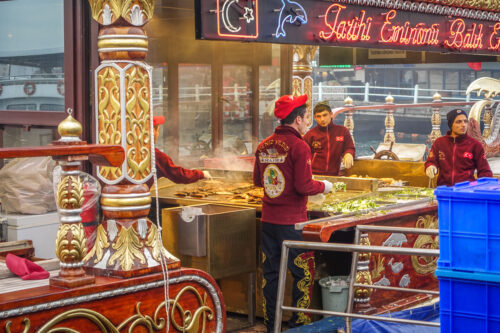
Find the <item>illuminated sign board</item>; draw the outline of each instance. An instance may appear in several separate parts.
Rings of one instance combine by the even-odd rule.
[[[496,13],[442,6],[435,4],[405,1],[369,0],[240,0],[196,0],[196,33],[198,39],[249,41],[276,43],[303,44],[326,46],[340,46],[462,53],[500,55],[500,13]],[[367,2],[379,7],[366,7]]]

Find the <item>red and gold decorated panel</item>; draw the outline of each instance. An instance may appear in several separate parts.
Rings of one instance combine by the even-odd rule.
[[[21,294],[17,292],[0,294],[0,328],[7,332],[48,332],[55,329],[76,332],[125,332],[134,331],[165,332],[168,322],[170,332],[187,332],[191,333],[214,332],[224,332],[225,314],[225,306],[219,289],[212,278],[204,272],[190,269],[169,272],[167,290],[161,273],[140,278],[123,280],[104,277],[97,277],[95,285],[71,290],[46,286],[32,289]],[[168,302],[164,301],[168,289]]]

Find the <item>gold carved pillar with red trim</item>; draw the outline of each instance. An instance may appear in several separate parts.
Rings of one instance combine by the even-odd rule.
[[[313,117],[312,112],[313,82],[312,75],[312,62],[318,48],[317,46],[301,45],[294,45],[293,50],[293,67],[292,90],[292,95],[296,96],[306,94],[308,95],[308,100],[306,104],[307,108],[306,118],[311,126]]]
[[[95,113],[97,120],[96,137],[99,144],[121,144],[125,151],[125,161],[121,167],[98,167],[98,177],[105,185],[102,192],[101,203],[104,219],[97,229],[95,245],[85,259],[87,269],[95,273],[125,277],[135,276],[161,270],[162,258],[167,258],[166,262],[169,268],[181,266],[179,260],[166,252],[160,240],[160,234],[156,225],[147,219],[150,208],[151,198],[147,182],[153,175],[154,161],[152,109],[152,68],[144,62],[148,49],[148,38],[143,27],[153,16],[154,0],[89,0],[93,18],[100,24],[97,45],[101,62],[95,71]]]
[[[83,260],[87,253],[87,243],[81,217],[82,207],[84,200],[84,187],[82,179],[82,174],[79,170],[81,163],[85,158],[70,156],[56,157],[56,159],[62,170],[57,180],[56,202],[58,207],[58,213],[60,221],[55,244],[56,255],[60,261],[60,270],[57,276],[52,276],[49,281],[50,285],[59,287],[74,288],[94,283],[96,278],[91,274],[86,274],[83,265]],[[68,109],[69,116],[58,125],[58,131],[61,137],[59,140],[53,142],[53,146],[59,146],[80,145],[87,143],[79,139],[82,132],[82,127],[80,123],[72,117],[72,110]]]

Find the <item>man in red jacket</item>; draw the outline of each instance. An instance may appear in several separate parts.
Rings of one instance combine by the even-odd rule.
[[[346,169],[352,168],[355,152],[355,146],[349,131],[346,127],[334,124],[332,120],[333,114],[328,102],[320,102],[314,108],[313,113],[317,126],[308,131],[304,138],[310,147],[312,152],[312,170],[314,174],[327,175],[335,176],[339,174],[341,159]]]
[[[297,223],[307,221],[307,212],[306,208],[308,196],[331,192],[332,184],[327,181],[316,181],[312,179],[311,160],[311,153],[307,144],[303,139],[301,134],[305,132],[309,124],[305,116],[307,95],[297,96],[285,95],[276,101],[274,115],[281,120],[281,126],[277,127],[272,135],[260,143],[255,154],[256,158],[253,175],[254,185],[260,187],[264,187],[264,194],[262,208],[262,218],[261,241],[262,245],[263,291],[265,300],[264,309],[264,317],[268,332],[273,332],[281,251],[283,240],[302,240],[301,232],[293,227]],[[313,281],[314,265],[314,258],[313,253],[298,249],[290,249],[288,266],[294,278],[294,282],[292,298],[292,306],[307,308],[310,304],[310,300]],[[302,313],[294,313],[290,322],[290,326],[296,326],[310,322],[310,317]]]
[[[431,179],[435,177],[439,169],[439,175],[437,181],[437,186],[441,185],[452,186],[456,183],[475,180],[474,173],[477,168],[477,178],[488,177],[492,177],[492,172],[485,156],[484,149],[480,142],[471,137],[466,134],[468,125],[468,121],[467,114],[462,109],[454,109],[447,114],[448,125],[450,129],[445,136],[438,138],[433,144],[425,165],[427,176]]]
[[[192,183],[204,178],[211,178],[209,172],[195,169],[186,169],[180,166],[175,165],[170,157],[155,147],[155,155],[157,174],[157,178],[165,177],[176,183],[181,183],[185,184]],[[165,118],[162,116],[153,116],[154,136],[154,141],[156,142],[159,135],[160,125],[165,122]],[[152,177],[147,183],[150,188],[154,181]]]

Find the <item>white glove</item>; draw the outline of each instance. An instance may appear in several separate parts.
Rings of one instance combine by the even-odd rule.
[[[207,171],[205,170],[202,171],[205,179],[211,180],[212,178],[211,174]]]
[[[326,180],[322,180],[323,184],[324,182],[325,188],[323,193],[326,193],[324,194],[331,192],[333,185],[332,183]]]
[[[312,203],[313,204],[317,205],[321,205],[325,199],[325,195],[321,193],[319,194],[318,194],[311,196],[308,197],[308,201]]]
[[[434,178],[437,173],[437,169],[436,166],[432,165],[431,164],[428,168],[427,166],[426,172],[425,170],[427,176],[432,179]]]
[[[348,169],[352,167],[353,165],[353,158],[352,154],[348,153],[346,153],[343,157],[343,163],[345,168]]]

